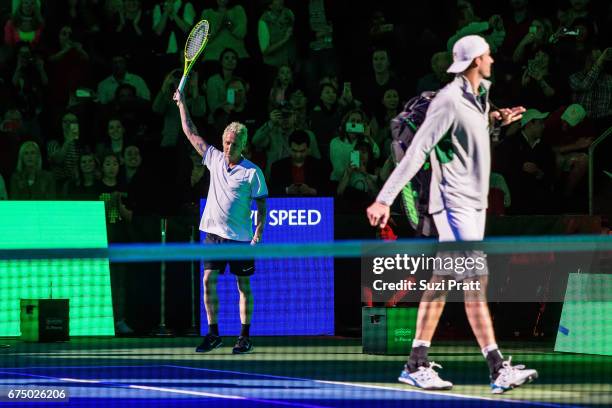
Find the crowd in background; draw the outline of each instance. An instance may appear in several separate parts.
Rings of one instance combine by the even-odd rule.
[[[182,75],[184,42],[192,26],[203,17],[211,23],[207,48],[185,87],[187,104],[203,138],[220,148],[222,130],[233,120],[247,124],[250,142],[244,154],[264,170],[272,196],[336,196],[336,211],[363,213],[391,172],[389,123],[407,100],[423,91],[436,90],[452,79],[447,73],[453,44],[464,35],[479,34],[488,39],[494,59],[492,101],[497,107],[522,105],[529,109],[522,120],[492,138],[493,159],[489,211],[495,214],[544,214],[586,211],[586,183],[589,145],[612,124],[612,2],[590,0],[549,1],[505,0],[499,2],[434,0],[425,5],[391,1],[356,5],[348,0],[185,1],[181,0],[0,0],[4,38],[0,55],[0,199],[29,200],[105,200],[111,240],[123,239],[122,226],[140,216],[167,214],[198,214],[199,199],[207,196],[208,173],[182,133],[178,111],[171,98]],[[608,149],[603,160],[597,160],[597,177],[612,177]]]

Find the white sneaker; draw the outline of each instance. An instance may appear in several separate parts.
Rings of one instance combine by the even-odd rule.
[[[430,362],[428,367],[420,366],[416,372],[411,373],[405,368],[401,373],[398,379],[401,382],[412,386],[426,390],[448,390],[452,388],[453,384],[450,382],[441,379],[438,374],[433,368],[435,367],[442,368],[442,366],[434,362]]]
[[[522,385],[526,382],[530,382],[538,377],[537,371],[533,369],[526,369],[524,365],[511,366],[511,361],[512,357],[510,357],[508,361],[504,361],[502,367],[499,371],[498,376],[495,381],[491,383],[491,389],[493,394],[501,394],[507,391]]]

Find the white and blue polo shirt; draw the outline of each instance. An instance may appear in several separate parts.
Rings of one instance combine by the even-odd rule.
[[[251,217],[251,201],[255,199],[267,197],[268,192],[264,176],[260,168],[250,161],[244,158],[230,170],[223,153],[214,147],[209,145],[204,153],[202,163],[210,170],[210,183],[206,205],[199,228],[202,231],[214,234],[224,238],[239,241],[251,241],[253,237],[253,231]]]

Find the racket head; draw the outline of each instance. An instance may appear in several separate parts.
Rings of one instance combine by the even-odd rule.
[[[191,69],[203,51],[208,40],[209,28],[209,24],[207,20],[200,20],[192,29],[185,44],[184,53],[184,71],[178,88],[179,92],[183,92],[184,86],[185,86]]]
[[[185,63],[186,65],[197,59],[202,52],[206,44],[208,39],[209,29],[209,24],[207,20],[202,20],[196,24],[191,31],[187,39],[184,50]]]

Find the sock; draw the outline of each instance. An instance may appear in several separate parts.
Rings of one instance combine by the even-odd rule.
[[[414,339],[410,356],[406,365],[410,373],[416,372],[420,366],[429,367],[428,358],[428,352],[431,342],[427,341],[420,340]]]
[[[217,336],[219,336],[218,324],[209,324],[208,327],[208,333]]]
[[[249,334],[250,324],[242,324],[241,327],[240,336],[245,337],[249,337]]]
[[[499,369],[503,366],[503,356],[499,350],[497,344],[492,344],[483,348],[482,352],[486,359],[488,364],[491,377],[494,381],[497,378]]]

